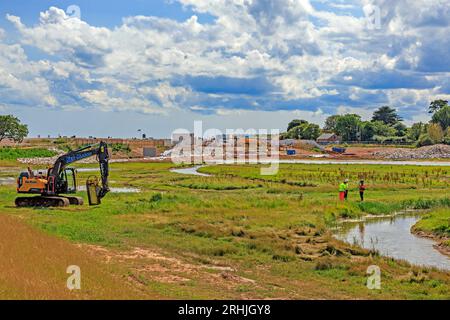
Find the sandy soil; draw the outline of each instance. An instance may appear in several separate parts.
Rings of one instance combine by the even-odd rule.
[[[150,282],[156,282],[164,284],[174,284],[183,286],[192,281],[201,283],[201,287],[199,291],[214,288],[219,289],[225,296],[227,291],[233,291],[240,285],[245,284],[254,287],[258,287],[258,283],[254,280],[244,277],[233,267],[216,263],[212,261],[205,263],[195,263],[189,257],[173,256],[158,249],[136,247],[129,250],[124,251],[93,245],[80,244],[79,247],[86,250],[107,264],[111,264],[118,263],[128,267],[128,280],[135,286],[145,290]],[[250,293],[244,293],[241,298],[251,298]]]
[[[371,147],[347,147],[345,153],[343,154],[332,152],[330,147],[326,147],[326,152],[321,154],[312,150],[299,149],[295,149],[297,154],[294,156],[288,156],[284,154],[286,152],[281,152],[281,159],[300,159],[309,158],[317,156],[324,155],[326,159],[349,160],[363,159],[374,160],[379,160],[383,159],[374,155],[375,153],[388,150],[395,150],[399,148],[395,148],[376,146]]]
[[[19,218],[0,214],[0,274],[0,299],[101,299],[162,298],[155,294],[143,294],[132,287],[124,277],[125,272],[115,265],[106,265],[98,262],[96,258],[80,248],[64,240],[47,235],[22,222]],[[67,287],[67,279],[71,275],[65,272],[70,265],[78,265],[81,270],[81,290],[70,291]]]

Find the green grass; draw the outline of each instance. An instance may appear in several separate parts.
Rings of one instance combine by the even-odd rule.
[[[2,147],[4,148],[0,148],[0,160],[16,160],[20,158],[24,158],[45,157],[52,157],[56,155],[58,153],[46,149],[38,148],[25,149],[6,147]]]
[[[17,209],[12,206],[16,193],[12,186],[0,186],[0,213],[16,215],[48,233],[78,243],[86,243],[127,250],[135,247],[156,248],[171,255],[199,263],[210,261],[222,265],[231,265],[243,275],[256,281],[257,285],[239,284],[232,290],[220,292],[213,285],[208,286],[199,278],[182,287],[165,283],[158,283],[148,278],[143,282],[177,298],[235,298],[239,297],[262,298],[405,298],[413,299],[450,298],[450,274],[424,268],[413,267],[403,262],[381,257],[365,250],[342,243],[332,238],[329,227],[342,218],[355,218],[370,214],[376,215],[387,214],[410,208],[429,209],[446,208],[449,204],[449,192],[448,169],[437,167],[338,165],[281,165],[279,174],[275,176],[260,176],[259,166],[214,166],[202,168],[202,172],[215,174],[211,177],[185,176],[170,172],[172,164],[138,163],[112,163],[110,180],[112,187],[132,187],[140,189],[140,193],[107,194],[99,207],[72,207],[64,209]],[[367,266],[377,264],[383,269],[383,289],[377,292],[369,291],[365,286]],[[343,203],[338,201],[337,186],[345,178],[351,178],[350,201]],[[368,189],[366,195],[367,202],[361,203],[357,191],[357,183],[361,176],[365,178]],[[406,276],[415,269],[427,274],[422,284],[405,280]],[[79,184],[84,184],[85,179],[93,172],[79,172]]]
[[[269,176],[260,176],[260,167],[256,165],[236,166],[229,165],[221,166],[213,166],[201,168],[200,172],[213,174],[226,177],[229,176],[238,176],[248,179],[263,180],[269,182],[298,185],[303,182],[307,186],[324,186],[329,187],[334,185],[336,189],[338,184],[347,177],[352,184],[352,189],[356,191],[358,181],[362,179],[370,186],[375,186],[380,189],[399,188],[409,188],[414,189],[428,187],[436,187],[440,186],[445,188],[449,187],[450,183],[448,179],[450,169],[446,167],[432,167],[375,165],[322,165],[312,164],[310,165],[282,164],[277,175]]]
[[[413,228],[417,231],[421,231],[439,236],[450,237],[450,207],[448,208],[442,208],[437,210],[433,210],[433,211],[425,215]]]

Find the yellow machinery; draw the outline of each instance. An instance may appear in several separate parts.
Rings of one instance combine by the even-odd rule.
[[[103,197],[109,192],[108,182],[109,170],[109,151],[106,143],[100,142],[99,144],[85,147],[68,153],[59,157],[51,168],[46,173],[42,172],[34,173],[29,167],[27,172],[22,172],[17,179],[17,192],[21,194],[37,194],[40,196],[30,197],[18,197],[15,201],[16,206],[21,207],[31,207],[42,206],[47,207],[54,206],[83,205],[83,198],[69,195],[77,192],[76,175],[75,169],[66,167],[70,164],[95,155],[100,166],[101,180],[101,185],[96,177],[94,178],[90,177],[86,183],[87,192],[90,205],[98,205]]]

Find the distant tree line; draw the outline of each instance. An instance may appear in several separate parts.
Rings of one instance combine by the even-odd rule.
[[[321,133],[334,133],[340,136],[343,142],[366,141],[393,142],[407,142],[421,146],[430,145],[440,143],[450,144],[450,107],[447,100],[436,100],[430,103],[428,110],[432,117],[429,123],[415,122],[411,127],[407,127],[395,109],[388,106],[382,106],[374,112],[371,121],[363,121],[360,115],[356,114],[333,115],[327,118],[323,130],[317,125],[304,120],[293,120],[289,124],[286,132],[282,134],[282,139],[317,139]]]

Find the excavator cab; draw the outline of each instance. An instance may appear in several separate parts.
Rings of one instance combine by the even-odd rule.
[[[76,172],[74,168],[65,168],[60,174],[58,181],[59,186],[57,186],[57,193],[60,194],[71,194],[76,193],[77,189],[76,178]]]
[[[76,170],[73,168],[64,168],[59,174],[58,179],[54,179],[50,176],[50,172],[52,169],[51,167],[47,176],[48,181],[47,186],[47,192],[54,194],[72,194],[77,192],[76,175]]]

